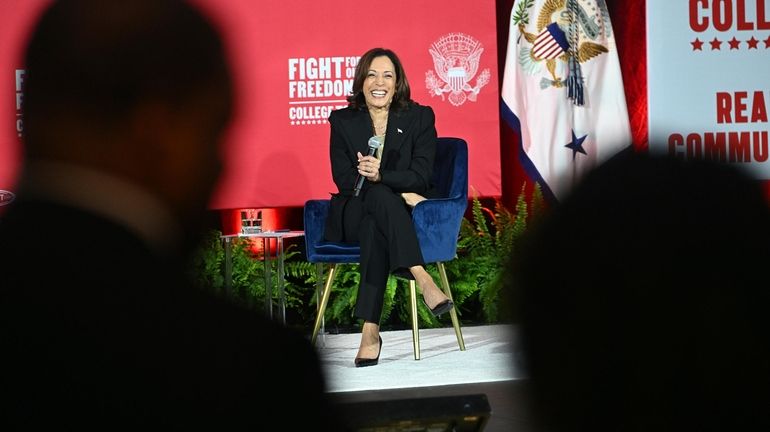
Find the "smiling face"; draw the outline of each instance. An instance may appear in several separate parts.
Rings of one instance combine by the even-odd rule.
[[[397,78],[394,65],[388,56],[378,56],[373,59],[370,65],[365,79],[363,85],[363,92],[367,106],[370,108],[376,108],[387,109],[392,101],[395,91]]]

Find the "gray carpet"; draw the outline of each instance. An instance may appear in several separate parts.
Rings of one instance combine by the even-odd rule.
[[[356,368],[353,361],[357,352],[361,334],[320,334],[317,344],[327,381],[328,392],[345,392],[439,386],[514,380],[524,378],[523,370],[516,365],[515,356],[516,334],[514,326],[504,325],[483,326],[462,327],[466,350],[460,352],[453,328],[424,329],[420,331],[421,361],[414,360],[411,330],[387,331],[381,332],[383,343],[379,364],[371,367]]]

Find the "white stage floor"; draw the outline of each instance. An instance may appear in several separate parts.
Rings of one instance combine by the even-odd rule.
[[[515,328],[508,325],[462,327],[466,350],[460,352],[453,328],[424,329],[420,330],[421,360],[414,360],[411,330],[385,331],[381,332],[383,343],[379,364],[371,367],[358,368],[354,367],[354,359],[359,346],[360,334],[333,334],[319,335],[318,348],[327,380],[327,391],[332,392],[341,392],[406,388],[502,381],[524,378],[524,373],[515,363]]]
[[[414,406],[426,408],[437,398],[484,394],[492,411],[483,432],[535,432],[526,405],[526,381],[524,371],[516,362],[516,328],[508,325],[463,326],[466,351],[459,351],[453,327],[420,330],[421,360],[414,361],[411,330],[382,331],[383,347],[378,366],[355,368],[354,361],[361,334],[328,334],[318,337],[318,349],[327,381],[327,391],[346,413],[361,408],[357,403],[413,399],[424,400]]]

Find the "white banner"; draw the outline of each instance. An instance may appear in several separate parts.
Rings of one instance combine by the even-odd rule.
[[[770,179],[770,163],[768,159],[768,97],[770,89],[767,76],[770,69],[770,0],[734,0],[730,1],[694,0],[687,1],[647,0],[649,117],[650,152],[668,154],[690,159],[706,158],[743,166],[760,179]]]

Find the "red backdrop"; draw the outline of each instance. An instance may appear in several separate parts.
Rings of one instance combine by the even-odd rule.
[[[263,54],[261,60],[272,66],[285,79],[275,90],[284,94],[277,97],[277,105],[262,103],[247,109],[273,112],[276,118],[272,120],[286,128],[290,98],[288,94],[288,58],[298,58],[360,55],[375,40],[395,48],[414,46],[418,53],[416,60],[405,60],[416,99],[437,108],[449,108],[436,97],[429,97],[423,82],[427,70],[434,69],[426,49],[442,35],[441,31],[426,31],[425,25],[445,20],[436,18],[436,13],[450,8],[424,6],[423,14],[404,14],[403,8],[387,7],[390,20],[401,21],[422,37],[416,42],[385,32],[377,31],[377,37],[366,36],[370,30],[353,1],[348,8],[317,7],[313,10],[284,17],[278,16],[259,2],[239,0],[233,2],[233,10],[216,12],[216,19],[226,27],[232,26],[230,42],[245,49],[254,44]],[[502,187],[498,192],[506,204],[512,206],[523,184],[532,185],[520,167],[515,137],[506,126],[498,127],[499,117],[497,109],[499,86],[508,38],[508,22],[514,0],[496,0],[493,4],[471,7],[459,2],[451,25],[446,28],[452,31],[464,31],[468,22],[477,21],[478,28],[497,29],[496,40],[493,31],[485,31],[485,38],[478,36],[485,49],[481,66],[492,68],[492,80],[481,92],[494,89],[495,109],[486,120],[493,126],[477,128],[491,133],[485,140],[493,157],[499,152],[500,159],[482,175],[490,186],[481,190],[493,197],[495,180]],[[0,129],[0,189],[8,188],[15,176],[19,154],[15,129],[16,107],[15,69],[20,67],[15,60],[26,29],[39,6],[49,0],[7,0],[0,3],[0,76],[4,77],[0,83],[0,114],[3,120]],[[641,150],[647,149],[647,118],[644,1],[616,0],[608,2],[620,57],[635,147]],[[289,173],[310,164],[317,166],[327,164],[327,156],[316,152],[294,161],[278,157],[267,164],[268,174],[259,174],[262,170],[246,149],[239,157],[232,156],[228,161],[231,167],[243,168],[248,174],[230,174],[223,184],[244,180],[246,192],[252,183],[267,182],[277,171],[282,179]],[[261,65],[237,58],[236,70],[242,97],[250,94],[258,96],[266,90],[264,80],[258,77],[266,70]],[[302,228],[298,206],[285,203],[286,206],[264,214],[264,222],[267,227],[283,227]],[[280,142],[275,136],[252,137],[250,130],[257,125],[241,124],[234,127],[233,134],[241,137],[241,144],[230,144],[236,147],[254,145],[253,152],[268,143]],[[286,34],[296,38],[293,54],[274,57],[262,51],[282,42]],[[438,118],[440,135],[462,134],[451,128],[459,123],[457,117],[443,112]],[[322,124],[301,128],[301,132],[311,131],[320,141],[314,143],[322,148],[326,146],[326,126]],[[281,22],[284,27],[274,26],[253,39],[240,39],[234,35],[249,28],[266,29],[273,22]],[[256,202],[235,199],[229,205],[226,195],[212,203],[216,207],[252,207]],[[319,43],[339,39],[349,41],[348,48],[326,51],[314,48]],[[322,185],[313,196],[322,196],[331,186],[326,178],[320,181]],[[308,26],[320,24],[323,30],[308,38]],[[486,103],[493,98],[491,93],[481,93],[478,102]],[[289,187],[284,183],[271,183],[275,192]],[[360,23],[356,26],[329,24],[333,22]],[[496,26],[489,10],[493,7],[496,14]],[[217,3],[213,0],[202,0],[204,4]],[[460,109],[467,109],[472,106],[466,102]],[[491,59],[496,49],[497,60]],[[390,21],[378,18],[377,22]],[[279,143],[288,146],[289,141]]]
[[[393,49],[403,61],[415,101],[434,108],[439,136],[465,137],[469,146],[469,178],[471,187],[484,197],[500,195],[498,91],[494,0],[477,0],[470,9],[463,2],[392,0],[386,7],[371,10],[356,0],[336,0],[324,2],[259,2],[251,0],[195,0],[211,15],[225,38],[234,72],[237,102],[236,115],[223,149],[225,171],[210,207],[214,209],[300,206],[309,198],[325,198],[337,190],[331,179],[329,156],[329,129],[326,120],[331,109],[345,106],[358,57],[371,47],[381,46]],[[15,71],[23,68],[18,51],[33,19],[46,0],[4,0],[0,6],[0,80],[0,189],[11,189],[18,167],[19,147],[16,135]],[[455,84],[445,76],[449,66],[465,77]]]

